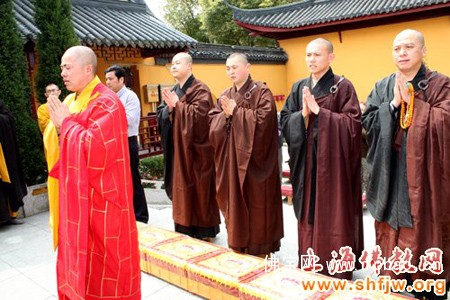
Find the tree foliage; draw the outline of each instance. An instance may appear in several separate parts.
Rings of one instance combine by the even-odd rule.
[[[13,9],[12,0],[0,0],[0,85],[2,88],[0,96],[14,116],[16,125],[19,150],[19,154],[21,158],[25,179],[28,185],[36,183],[37,178],[42,176],[45,170],[45,165],[42,148],[42,144],[36,120],[32,119],[31,108],[31,90],[29,78],[27,71],[23,40],[21,39],[13,13]]]
[[[260,46],[271,46],[275,45],[275,41],[267,38],[250,36],[248,31],[235,24],[232,17],[232,10],[228,8],[222,0],[189,0],[181,2],[176,0],[167,0],[167,4],[165,8],[165,19],[174,27],[184,33],[200,41],[213,43],[237,45]],[[243,9],[265,8],[297,2],[293,0],[227,0],[230,4]]]
[[[176,29],[184,33],[200,42],[209,42],[208,38],[205,32],[201,27],[201,22],[199,14],[201,10],[198,0],[186,0],[182,1],[176,0],[166,0],[166,5],[164,8],[164,18]]]
[[[74,30],[71,15],[71,5],[69,0],[34,0],[35,10],[35,22],[40,31],[37,37],[37,42],[36,46],[39,59],[39,66],[36,77],[36,89],[39,103],[46,103],[44,92],[45,88],[49,83],[54,83],[58,85],[62,91],[61,95],[62,99],[67,95],[60,72],[60,64],[61,58],[66,49],[79,43]]]

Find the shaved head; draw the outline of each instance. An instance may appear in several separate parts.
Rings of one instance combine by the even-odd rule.
[[[250,75],[250,64],[245,54],[236,52],[231,54],[226,61],[226,69],[227,75],[233,83],[238,90],[243,86],[248,79]]]
[[[244,64],[248,64],[249,62],[247,57],[248,56],[243,53],[237,52],[230,54],[226,60],[235,59],[243,63]]]
[[[425,46],[425,42],[424,37],[422,33],[416,30],[410,29],[406,29],[399,33],[394,40],[394,45],[396,41],[402,40],[409,37],[410,39],[411,37],[417,40],[419,44],[423,47]]]
[[[408,80],[412,80],[417,73],[424,62],[424,58],[426,55],[426,48],[423,34],[417,30],[407,29],[400,32],[395,38],[393,42],[393,59],[398,71],[402,73]]]
[[[192,74],[192,56],[185,52],[180,52],[175,55],[172,60],[172,65],[170,69],[172,76],[179,82],[180,86],[184,86],[183,85]]]
[[[326,45],[326,49],[328,50],[328,53],[333,53],[334,50],[333,45],[329,40],[322,38],[318,38],[313,40],[307,45],[314,44],[322,44]]]
[[[175,55],[173,59],[174,61],[179,60],[183,61],[187,63],[192,63],[192,59],[191,55],[185,52],[180,52]]]
[[[67,90],[79,93],[96,77],[97,67],[97,58],[93,50],[88,47],[82,46],[75,46],[68,49],[61,58],[61,75]]]
[[[81,65],[83,66],[92,65],[93,67],[93,73],[96,74],[97,70],[97,58],[94,52],[91,48],[84,46],[73,46],[66,51],[65,54],[73,56],[76,61]]]

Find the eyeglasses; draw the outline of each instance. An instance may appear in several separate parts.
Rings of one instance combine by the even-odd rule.
[[[59,91],[59,89],[50,89],[46,90],[46,93],[54,93]]]

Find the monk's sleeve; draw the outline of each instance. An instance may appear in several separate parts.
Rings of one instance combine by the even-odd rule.
[[[47,103],[40,105],[37,111],[38,123],[41,134],[43,134],[46,128],[50,121],[50,115],[48,109]]]
[[[76,116],[72,115],[64,120],[61,127],[60,144],[60,154],[58,162],[52,170],[53,173],[57,172],[61,180],[59,186],[59,227],[56,231],[58,233],[59,241],[67,241],[64,243],[59,243],[59,250],[58,259],[65,261],[75,260],[77,258],[66,251],[60,250],[65,248],[67,244],[84,249],[88,249],[88,237],[86,233],[88,230],[89,195],[88,186],[87,157],[84,149],[84,144],[86,140],[87,130],[75,120]],[[77,267],[84,273],[87,267],[84,258]],[[84,278],[81,278],[81,284],[84,285]],[[61,264],[61,268],[66,268],[65,264]],[[67,265],[67,273],[69,267]]]
[[[216,152],[219,152],[222,145],[224,145],[227,138],[227,132],[229,129],[229,119],[227,119],[220,105],[220,101],[218,100],[217,104],[210,110],[208,114],[209,120],[209,127],[210,125],[209,134],[209,139],[212,146]]]
[[[389,102],[393,99],[393,85],[395,79],[393,75],[377,83],[367,99],[366,104],[367,109],[362,117],[362,126],[366,129],[368,146],[367,161],[369,176],[368,184],[366,188],[367,194],[367,203],[369,210],[374,218],[379,221],[383,221],[384,213],[387,207],[389,193],[390,171],[391,158],[393,137],[396,126],[396,118],[391,110]]]
[[[268,160],[268,154],[271,148],[267,145],[273,143],[272,133],[277,132],[277,128],[273,128],[276,124],[276,111],[272,94],[269,89],[263,86],[258,94],[252,95],[257,105],[253,108],[245,106],[237,106],[232,114],[231,133],[230,137],[234,142],[239,172],[239,176],[242,186],[246,175],[251,156],[256,161],[262,162]]]
[[[319,144],[324,147],[319,148],[319,152],[318,156],[325,159],[329,159],[334,155],[344,156],[339,157],[347,161],[355,160],[355,156],[359,159],[360,152],[361,130],[362,132],[361,121],[361,114],[359,106],[359,102],[355,90],[349,81],[346,81],[346,84],[341,86],[341,90],[334,100],[339,102],[340,106],[339,111],[332,111],[323,107],[319,111],[319,139],[326,137],[325,145],[321,143]],[[337,145],[341,146],[336,149]],[[332,155],[331,151],[335,152]]]
[[[436,174],[435,178],[440,178],[441,194],[440,199],[444,202],[442,206],[443,210],[439,211],[442,213],[441,221],[450,214],[450,201],[446,201],[443,199],[448,199],[448,195],[450,195],[450,169],[449,165],[450,161],[450,79],[448,79],[445,84],[442,85],[441,97],[442,101],[430,108],[430,123],[428,135],[430,138],[427,149],[436,149],[431,153],[434,153],[433,158],[430,158],[430,161],[439,161],[443,163],[437,163],[438,170],[434,173]]]
[[[89,120],[84,121],[80,115],[74,115],[64,120],[62,127],[61,136],[63,139],[61,150],[66,152],[60,156],[65,156],[69,158],[66,164],[61,160],[61,166],[65,166],[74,164],[81,168],[86,168],[78,173],[78,177],[81,173],[83,177],[77,179],[89,184],[89,188],[93,189],[95,193],[102,195],[106,201],[112,202],[116,205],[121,205],[118,198],[113,192],[118,180],[126,180],[118,178],[119,174],[115,174],[112,170],[120,169],[115,165],[125,163],[119,159],[129,161],[128,152],[128,144],[124,145],[121,143],[122,139],[120,135],[124,134],[123,129],[126,133],[126,116],[123,109],[121,114],[117,105],[108,106],[104,105],[94,105],[91,109],[89,116]],[[71,167],[67,167],[67,172],[71,172]],[[105,178],[108,176],[113,176],[110,178]]]
[[[297,92],[298,88],[296,83],[292,88],[291,92],[281,112],[281,123],[283,134],[289,147],[290,162],[293,166],[298,164],[299,158],[299,154],[302,153],[301,149],[302,149],[306,140],[306,128],[304,119],[302,113],[302,108],[299,104],[300,100],[300,97]]]
[[[424,91],[423,93],[427,95],[427,101],[416,100],[414,103],[414,114],[413,123],[409,129],[407,145],[408,149],[408,156],[407,158],[408,170],[415,170],[407,173],[410,190],[419,195],[423,195],[423,198],[432,203],[432,199],[438,199],[439,204],[430,206],[431,213],[435,221],[446,223],[444,231],[448,232],[448,228],[450,228],[450,222],[443,222],[447,217],[450,212],[450,202],[447,200],[450,193],[450,170],[449,166],[450,158],[450,80],[439,76],[438,82]],[[429,182],[431,193],[423,188],[423,182]],[[428,178],[423,178],[426,173]],[[446,239],[450,239],[449,234]]]
[[[159,106],[157,110],[158,130],[161,136],[161,140],[164,154],[164,179],[165,191],[170,200],[172,198],[172,194],[173,160],[173,137],[172,118],[172,114],[169,110],[169,107],[163,102]]]
[[[437,201],[437,205],[433,207],[433,211],[436,217],[431,219],[437,223],[435,226],[441,225],[442,243],[442,250],[446,253],[443,263],[448,266],[450,265],[450,257],[449,253],[450,247],[450,221],[448,217],[450,213],[450,203],[449,199],[450,191],[450,104],[450,79],[448,77],[442,87],[442,91],[439,93],[441,101],[431,107],[430,114],[430,128],[428,134],[429,138],[427,147],[433,155],[426,164],[433,169],[429,172],[428,181],[432,184],[432,189],[440,193],[436,195]],[[447,275],[448,282],[450,275]]]
[[[352,203],[351,207],[361,207],[361,186],[360,182],[361,176],[360,172],[361,166],[361,135],[362,131],[361,122],[361,115],[358,98],[355,90],[349,81],[344,81],[338,89],[337,94],[330,95],[336,109],[332,110],[326,108],[326,106],[320,108],[318,116],[317,160],[317,176],[318,186],[324,186],[334,180],[340,184],[346,191],[346,195],[339,194],[340,189],[333,186],[317,191],[317,197],[322,197],[322,199],[333,199],[333,197],[346,198],[347,204]],[[360,211],[349,210],[349,213],[354,213],[353,220],[359,220]]]
[[[163,143],[163,147],[164,149],[168,148],[166,146],[169,140],[170,140],[171,143],[172,131],[172,112],[170,112],[169,107],[164,103],[166,102],[162,102],[161,105],[159,105],[157,109],[158,129],[161,135],[162,143]]]
[[[206,89],[198,88],[189,97],[188,101],[183,102],[179,101],[176,103],[175,112],[177,116],[177,122],[173,125],[178,127],[183,134],[184,139],[189,143],[185,146],[191,146],[193,142],[200,142],[194,139],[200,138],[203,132],[206,132],[208,127],[208,113],[211,107],[212,102],[210,93]]]

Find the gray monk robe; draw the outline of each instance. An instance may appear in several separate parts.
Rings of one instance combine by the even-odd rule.
[[[423,66],[412,81],[415,92],[414,108],[412,124],[407,130],[399,129],[399,112],[390,107],[389,102],[394,99],[395,73],[376,83],[375,87],[367,99],[367,109],[363,116],[363,125],[366,130],[369,147],[367,159],[370,177],[367,188],[367,206],[376,221],[376,239],[381,248],[384,257],[390,257],[395,246],[399,246],[404,251],[406,247],[412,250],[412,264],[418,266],[420,257],[428,248],[435,247],[443,250],[444,273],[436,277],[449,279],[450,253],[450,79],[444,75],[428,70]],[[410,275],[412,279],[431,277],[429,273],[418,272]],[[393,273],[382,270],[382,273],[397,277]]]
[[[208,139],[209,130],[208,119],[208,112],[213,104],[209,88],[192,75],[181,88],[177,83],[173,90],[177,93],[179,100],[171,114],[168,107],[163,102],[158,109],[158,123],[162,137],[165,159],[165,185],[166,193],[173,202],[173,216],[176,231],[198,238],[215,237],[219,231],[220,217],[219,209],[215,197],[215,179],[213,150]]]
[[[255,255],[278,251],[280,247],[280,240],[283,236],[283,227],[281,193],[278,166],[278,135],[276,110],[272,94],[265,84],[254,81],[249,77],[247,81],[239,91],[233,86],[222,94],[236,101],[237,105],[234,111],[233,116],[227,119],[219,103],[210,111],[210,140],[215,152],[217,199],[221,210],[224,215],[228,236],[229,247],[235,250]]]
[[[319,259],[324,268],[322,273],[327,274],[326,262],[331,260],[333,251],[339,252],[341,247],[348,246],[352,248],[354,254],[359,257],[363,249],[362,204],[361,195],[360,172],[361,161],[360,152],[361,134],[360,109],[355,90],[350,82],[342,77],[334,75],[331,69],[316,83],[315,88],[311,88],[311,78],[304,79],[294,84],[281,114],[282,129],[289,148],[291,179],[294,191],[293,200],[295,213],[298,220],[299,262],[301,255],[307,255],[307,248],[312,248]],[[308,128],[306,128],[302,113],[302,91],[304,86],[308,86],[320,107],[319,115],[310,114]],[[351,279],[352,273],[335,274],[335,276]]]

